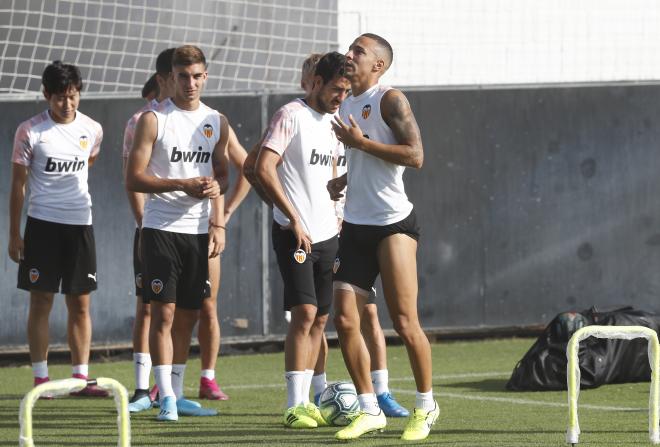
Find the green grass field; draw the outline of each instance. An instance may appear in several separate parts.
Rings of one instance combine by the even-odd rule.
[[[439,421],[427,441],[408,445],[476,446],[564,446],[567,415],[566,392],[510,393],[503,388],[513,367],[532,343],[532,339],[504,339],[504,340],[449,342],[433,345],[434,389],[442,411]],[[207,418],[182,418],[176,423],[164,424],[155,422],[155,410],[131,417],[132,446],[297,446],[339,444],[333,437],[336,428],[331,427],[305,431],[285,429],[281,423],[286,398],[283,376],[283,354],[221,356],[217,368],[219,384],[231,397],[230,401],[207,403],[220,411],[220,416]],[[648,445],[648,383],[607,386],[580,392],[580,424],[583,431],[579,446],[604,446]],[[111,399],[61,399],[37,402],[34,414],[35,446],[116,446],[116,413]],[[31,386],[31,369],[27,366],[0,368],[0,446],[13,446],[18,444],[18,412],[20,399]],[[399,345],[388,348],[390,386],[401,403],[410,408],[414,402],[414,383],[411,378],[405,349]],[[91,375],[116,378],[131,391],[133,382],[132,364],[127,361],[93,363]],[[390,419],[385,433],[351,443],[360,446],[397,446],[405,421]],[[329,381],[348,379],[339,350],[331,349],[328,364]],[[186,390],[189,397],[196,397],[199,366],[198,358],[191,358],[186,374]],[[50,379],[67,378],[71,368],[65,365],[50,366]]]

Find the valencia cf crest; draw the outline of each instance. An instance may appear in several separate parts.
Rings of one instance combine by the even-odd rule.
[[[158,279],[154,279],[151,283],[151,287],[152,291],[156,294],[158,294],[162,291],[163,287],[163,283],[162,281]]]
[[[204,135],[208,138],[211,138],[213,135],[213,127],[209,124],[205,124],[203,127],[203,131]]]
[[[340,266],[340,260],[338,256],[337,258],[335,258],[333,266],[333,273],[336,274]]]
[[[79,139],[79,145],[82,150],[87,150],[89,142],[88,139],[88,137],[84,135],[81,135]]]
[[[135,275],[135,283],[138,288],[142,288],[142,275],[141,273],[137,273],[139,274]]]
[[[30,282],[34,284],[35,283],[38,281],[40,274],[40,272],[35,268],[33,268],[29,270],[29,278]]]
[[[302,264],[305,262],[306,258],[307,255],[305,251],[301,249],[297,249],[294,253],[293,258],[294,256],[294,259],[297,263]]]
[[[367,104],[362,109],[362,110],[361,114],[362,118],[366,120],[370,115],[371,111],[371,105]]]

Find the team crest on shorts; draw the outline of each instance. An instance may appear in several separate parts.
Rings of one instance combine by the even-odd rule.
[[[162,281],[158,279],[154,279],[151,283],[151,287],[152,291],[156,294],[158,294],[162,291],[163,287],[163,283]]]
[[[30,282],[34,284],[35,283],[38,281],[40,274],[40,272],[35,268],[33,268],[29,270],[29,278]]]
[[[205,124],[203,127],[203,131],[204,135],[208,138],[211,138],[213,135],[213,127],[209,124]]]
[[[334,261],[333,268],[333,273],[335,273],[336,274],[340,266],[340,258],[338,257],[336,257]]]
[[[294,259],[297,263],[302,264],[305,262],[307,255],[305,251],[301,249],[297,249],[294,253],[293,258],[294,256]]]
[[[366,120],[370,115],[371,111],[371,105],[367,104],[362,109],[362,110],[361,114],[362,118]]]
[[[81,137],[80,135],[79,142],[80,148],[83,150],[87,150],[88,146],[88,137],[84,135],[82,135]]]
[[[141,273],[137,273],[139,274],[135,275],[135,283],[138,288],[142,288],[142,275]]]

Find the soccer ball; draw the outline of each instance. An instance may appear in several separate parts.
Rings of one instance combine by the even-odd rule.
[[[341,381],[329,385],[322,393],[320,397],[319,406],[320,411],[323,417],[330,425],[341,426],[347,426],[351,421],[351,415],[359,410],[359,404],[355,387],[351,382]]]

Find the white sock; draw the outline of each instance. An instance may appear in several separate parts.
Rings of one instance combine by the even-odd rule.
[[[214,380],[215,378],[215,370],[213,369],[205,369],[201,370],[201,377],[210,380]]]
[[[305,378],[305,371],[285,371],[285,376],[287,387],[287,408],[290,408],[302,403],[303,399],[302,394],[303,382]]]
[[[39,362],[36,362],[32,363],[32,367],[33,375],[36,378],[44,378],[48,377],[48,370],[47,361],[43,361]]]
[[[327,386],[327,381],[326,374],[324,371],[323,373],[316,375],[315,374],[312,378],[312,384],[314,391],[314,396],[318,395],[324,391]]]
[[[415,408],[418,408],[428,412],[429,411],[435,409],[435,402],[433,396],[433,390],[427,392],[421,393],[418,390],[416,393],[416,397]]]
[[[371,379],[374,387],[374,391],[376,395],[380,395],[384,393],[389,393],[389,389],[388,385],[389,377],[387,368],[379,370],[371,371]]]
[[[361,410],[365,412],[373,415],[377,415],[381,412],[377,400],[375,393],[367,393],[365,394],[359,394],[358,399]]]
[[[302,403],[306,405],[310,402],[309,397],[311,385],[312,380],[314,371],[313,369],[305,369],[305,377],[302,386],[302,399],[303,399]]]
[[[176,397],[172,387],[172,365],[158,365],[153,367],[153,372],[155,379],[157,385],[159,390],[159,396],[161,400],[167,397]]]
[[[88,372],[89,368],[87,364],[81,364],[79,365],[73,365],[72,368],[72,374],[78,374],[84,376],[84,377],[88,377]]]
[[[174,394],[177,400],[183,398],[183,389],[184,379],[186,364],[173,364],[172,367],[171,381]]]
[[[151,369],[152,363],[151,358],[149,353],[134,353],[133,355],[135,378],[135,384],[136,389],[149,390],[149,377]]]

